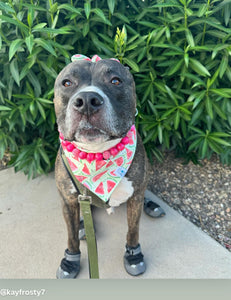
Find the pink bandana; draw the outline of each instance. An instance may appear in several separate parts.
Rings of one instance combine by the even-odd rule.
[[[86,60],[94,62],[97,62],[101,60],[101,59],[98,55],[94,55],[91,60],[89,57],[88,57],[84,55],[80,54],[76,54],[72,56],[71,59],[72,63],[74,61],[82,60]],[[112,60],[116,60],[114,61],[120,62],[120,61],[114,58],[109,58]]]
[[[81,151],[76,147],[76,143],[71,143],[63,140],[61,133],[60,136],[60,140],[66,157],[73,173],[77,180],[105,202],[107,202],[115,189],[127,172],[132,162],[136,148],[137,136],[135,126],[133,125],[125,138],[121,139],[121,142],[114,147],[108,150],[99,155],[101,153],[85,153],[83,156]]]

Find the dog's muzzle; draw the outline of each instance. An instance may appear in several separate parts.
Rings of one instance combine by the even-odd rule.
[[[81,92],[76,95],[76,97],[72,101],[73,108],[81,114],[86,115],[91,115],[99,111],[103,105],[104,104],[104,100],[98,93],[94,92]]]

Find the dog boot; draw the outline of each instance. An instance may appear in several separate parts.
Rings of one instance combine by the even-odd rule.
[[[70,254],[68,251],[68,249],[66,249],[64,255],[65,256],[62,260],[60,265],[57,271],[56,276],[57,279],[71,279],[76,278],[80,270],[80,256],[81,256],[80,252],[76,254]]]
[[[135,276],[139,275],[145,272],[146,268],[145,263],[143,259],[143,253],[142,255],[140,244],[137,245],[139,246],[134,247],[130,247],[126,245],[126,251],[124,257],[124,266],[126,270],[130,275]]]
[[[157,218],[165,216],[165,212],[157,203],[153,202],[153,200],[146,198],[144,198],[144,210],[147,215],[154,218]]]

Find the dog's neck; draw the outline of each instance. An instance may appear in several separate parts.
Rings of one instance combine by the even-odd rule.
[[[79,150],[80,149],[82,151],[94,153],[101,153],[117,145],[121,140],[121,138],[117,138],[119,139],[116,139],[102,143],[103,144],[93,144],[77,143],[73,142],[73,144],[76,144]]]

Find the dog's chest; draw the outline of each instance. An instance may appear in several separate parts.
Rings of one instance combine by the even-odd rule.
[[[116,188],[113,192],[110,198],[109,203],[110,206],[113,207],[119,206],[121,204],[125,202],[133,195],[134,189],[131,181],[129,181],[127,177],[124,177],[120,182]]]

